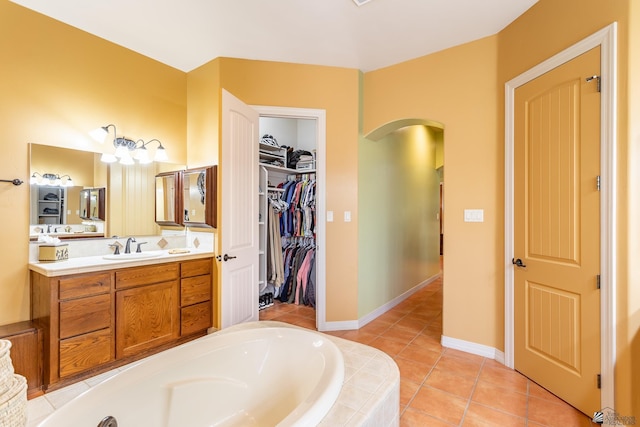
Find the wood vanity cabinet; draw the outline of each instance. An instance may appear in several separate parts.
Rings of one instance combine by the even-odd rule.
[[[31,271],[31,311],[33,323],[43,331],[43,380],[45,389],[57,388],[124,364],[205,334],[212,323],[212,257],[194,260],[164,263],[91,273],[49,277]]]
[[[115,294],[116,302],[116,354],[118,358],[129,356],[177,339],[179,335],[179,263],[169,263],[144,267],[132,268],[116,271],[116,290]]]

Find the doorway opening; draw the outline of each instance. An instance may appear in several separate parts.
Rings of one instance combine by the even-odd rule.
[[[282,315],[297,316],[300,324],[312,329],[324,330],[326,317],[325,302],[325,227],[324,223],[325,201],[325,166],[326,124],[324,110],[261,106],[253,106],[259,114],[259,131],[261,139],[258,156],[259,180],[259,290],[260,320],[279,319]]]
[[[444,132],[444,126],[438,122],[421,119],[405,119],[389,123],[362,137],[358,152],[358,209],[359,213],[358,234],[358,309],[359,325],[363,326],[438,278],[441,273],[440,238],[441,233],[440,186],[444,160],[442,152]]]

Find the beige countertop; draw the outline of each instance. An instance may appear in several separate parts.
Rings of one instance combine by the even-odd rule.
[[[77,274],[117,269],[140,266],[144,266],[177,261],[181,261],[214,257],[214,253],[210,251],[199,250],[194,248],[189,248],[187,253],[169,253],[173,250],[149,251],[155,253],[161,252],[158,256],[147,258],[127,258],[125,253],[122,258],[114,259],[106,259],[102,256],[74,257],[64,261],[46,262],[33,262],[29,263],[29,269],[48,277],[53,277],[72,274]],[[134,253],[130,256],[136,256]]]

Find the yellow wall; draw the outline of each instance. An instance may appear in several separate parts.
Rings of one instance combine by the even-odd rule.
[[[199,149],[207,162],[217,158],[213,151],[218,149],[218,139],[215,135],[217,116],[220,100],[220,87],[225,89],[249,105],[263,105],[321,109],[326,110],[327,208],[341,217],[343,211],[351,210],[353,220],[349,223],[338,221],[327,223],[327,256],[326,321],[353,320],[357,318],[357,272],[354,266],[354,256],[357,252],[357,229],[358,225],[357,192],[358,88],[359,71],[350,69],[225,58],[218,58],[189,73],[189,93],[197,92],[195,101],[189,98],[189,110],[194,106],[204,106],[203,112],[195,112],[193,124],[190,110],[189,131],[189,162],[196,161],[191,153],[192,144],[198,144],[197,138],[212,142],[211,146]],[[207,94],[201,93],[204,87]]]
[[[358,279],[353,260],[358,255],[358,147],[359,129],[363,135],[388,123],[410,117],[436,120],[446,127],[444,154],[447,171],[446,183],[444,335],[504,349],[503,262],[503,146],[504,82],[613,21],[619,22],[618,163],[618,294],[617,298],[619,319],[616,410],[623,415],[639,415],[640,299],[637,284],[640,279],[635,260],[640,259],[640,119],[640,88],[628,76],[640,74],[640,7],[635,0],[542,0],[499,34],[363,75],[357,70],[221,58],[187,74],[8,2],[0,1],[0,51],[6,60],[0,68],[0,115],[4,122],[0,169],[5,178],[28,179],[28,142],[101,152],[108,149],[87,137],[87,132],[102,124],[116,123],[120,135],[162,141],[174,163],[215,164],[218,159],[218,117],[220,88],[225,88],[247,103],[326,109],[327,113],[327,208],[341,218],[343,211],[350,210],[355,221],[327,223],[327,321],[357,320]],[[0,325],[28,318],[27,232],[29,213],[28,186],[0,185],[0,223],[13,225],[4,229],[4,237],[15,249],[5,255],[0,272]],[[484,208],[485,223],[463,223],[462,215],[464,208]]]
[[[436,139],[441,130],[422,125],[413,125],[400,128],[377,140],[362,138],[359,145],[359,157],[358,194],[361,217],[359,221],[358,274],[358,317],[362,318],[397,297],[419,285],[429,278],[437,276],[440,270],[439,241],[439,178],[435,169]]]
[[[108,149],[90,138],[87,133],[99,126],[111,123],[117,124],[119,134],[147,140],[157,138],[162,141],[174,162],[186,163],[186,75],[182,72],[24,8],[8,1],[0,1],[0,52],[3,58],[0,73],[0,116],[3,122],[0,163],[1,179],[19,178],[27,182],[29,177],[29,142],[99,152]],[[28,248],[29,201],[29,185],[0,184],[0,223],[8,225],[3,231],[3,239],[11,243],[13,250],[3,255],[0,271],[0,325],[29,319]]]
[[[445,276],[443,328],[444,335],[504,349],[503,239],[504,85],[510,79],[614,21],[619,24],[618,53],[618,187],[618,262],[615,267],[618,279],[618,358],[616,372],[616,410],[622,414],[640,414],[638,370],[640,313],[640,292],[629,284],[639,282],[638,268],[627,260],[640,258],[640,197],[638,172],[640,165],[640,137],[638,87],[631,85],[627,76],[640,71],[639,37],[640,13],[634,1],[574,0],[566,1],[540,0],[534,7],[497,35],[390,67],[365,74],[364,97],[364,131],[368,132],[391,121],[407,117],[416,117],[441,121],[445,127],[444,155],[447,172],[446,180],[444,272]],[[467,224],[462,221],[463,208],[485,208],[485,224]],[[627,89],[636,90],[635,102],[627,97]],[[636,20],[629,19],[629,5]],[[629,42],[629,31],[636,36]],[[627,118],[635,113],[636,122]],[[466,268],[458,268],[463,259]]]
[[[191,168],[209,165],[219,165],[218,154],[219,146],[218,142],[220,102],[220,59],[216,59],[188,73],[187,78],[188,119],[187,124],[187,167]],[[217,218],[221,216],[219,210]],[[217,193],[220,194],[220,187]]]
[[[640,97],[640,31],[640,2],[630,0],[629,4],[630,10],[628,22],[634,24],[629,27],[628,47],[629,75],[635,78],[627,78],[628,92],[628,151],[626,160],[619,156],[619,161],[623,161],[628,172],[628,183],[625,196],[628,200],[628,212],[624,222],[628,225],[625,242],[628,247],[628,254],[619,267],[627,271],[627,295],[622,293],[618,299],[618,303],[624,307],[620,314],[620,324],[624,325],[628,317],[628,322],[625,329],[618,335],[621,341],[619,363],[623,370],[620,376],[625,375],[626,367],[631,367],[631,375],[627,375],[629,383],[622,384],[618,391],[626,394],[631,402],[631,409],[630,414],[636,415],[636,423],[640,423],[640,272],[636,260],[640,260]]]
[[[445,277],[443,326],[444,335],[499,348],[503,347],[503,282],[501,277],[503,242],[502,160],[497,121],[499,91],[496,83],[497,65],[497,37],[493,36],[387,68],[364,74],[364,128],[365,134],[389,122],[407,117],[434,120],[443,124],[445,129],[444,160],[447,169],[444,232],[444,273]],[[464,208],[484,209],[484,223],[463,223]],[[460,268],[460,261],[464,260],[465,268]]]
[[[638,293],[631,285],[630,279],[638,269],[635,261],[640,254],[637,246],[639,217],[637,209],[640,198],[637,183],[632,178],[631,172],[639,166],[640,154],[632,149],[637,140],[632,144],[629,138],[629,129],[638,133],[638,129],[628,120],[630,111],[627,107],[630,100],[627,95],[630,72],[630,61],[629,26],[633,21],[637,37],[640,20],[629,20],[629,7],[635,0],[567,0],[560,2],[552,0],[541,0],[525,14],[502,31],[499,36],[499,66],[498,81],[500,89],[508,81],[528,69],[615,21],[618,21],[618,74],[619,84],[617,96],[618,106],[618,154],[616,176],[619,188],[617,195],[618,223],[618,263],[614,267],[617,273],[618,345],[617,351],[620,356],[616,365],[616,396],[615,409],[619,414],[640,416],[638,381],[631,383],[632,361],[631,348],[635,345],[635,368],[637,376],[638,352],[637,332],[640,321],[638,313],[640,302],[632,297]],[[500,107],[500,125],[502,128],[504,106],[502,101]],[[630,215],[635,205],[636,215]],[[636,39],[635,46],[637,51],[639,45]],[[635,407],[630,403],[635,399]],[[635,237],[631,232],[636,231]]]

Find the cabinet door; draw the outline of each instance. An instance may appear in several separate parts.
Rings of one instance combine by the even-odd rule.
[[[133,288],[116,292],[116,357],[126,357],[171,341],[179,337],[179,280],[160,283]]]

